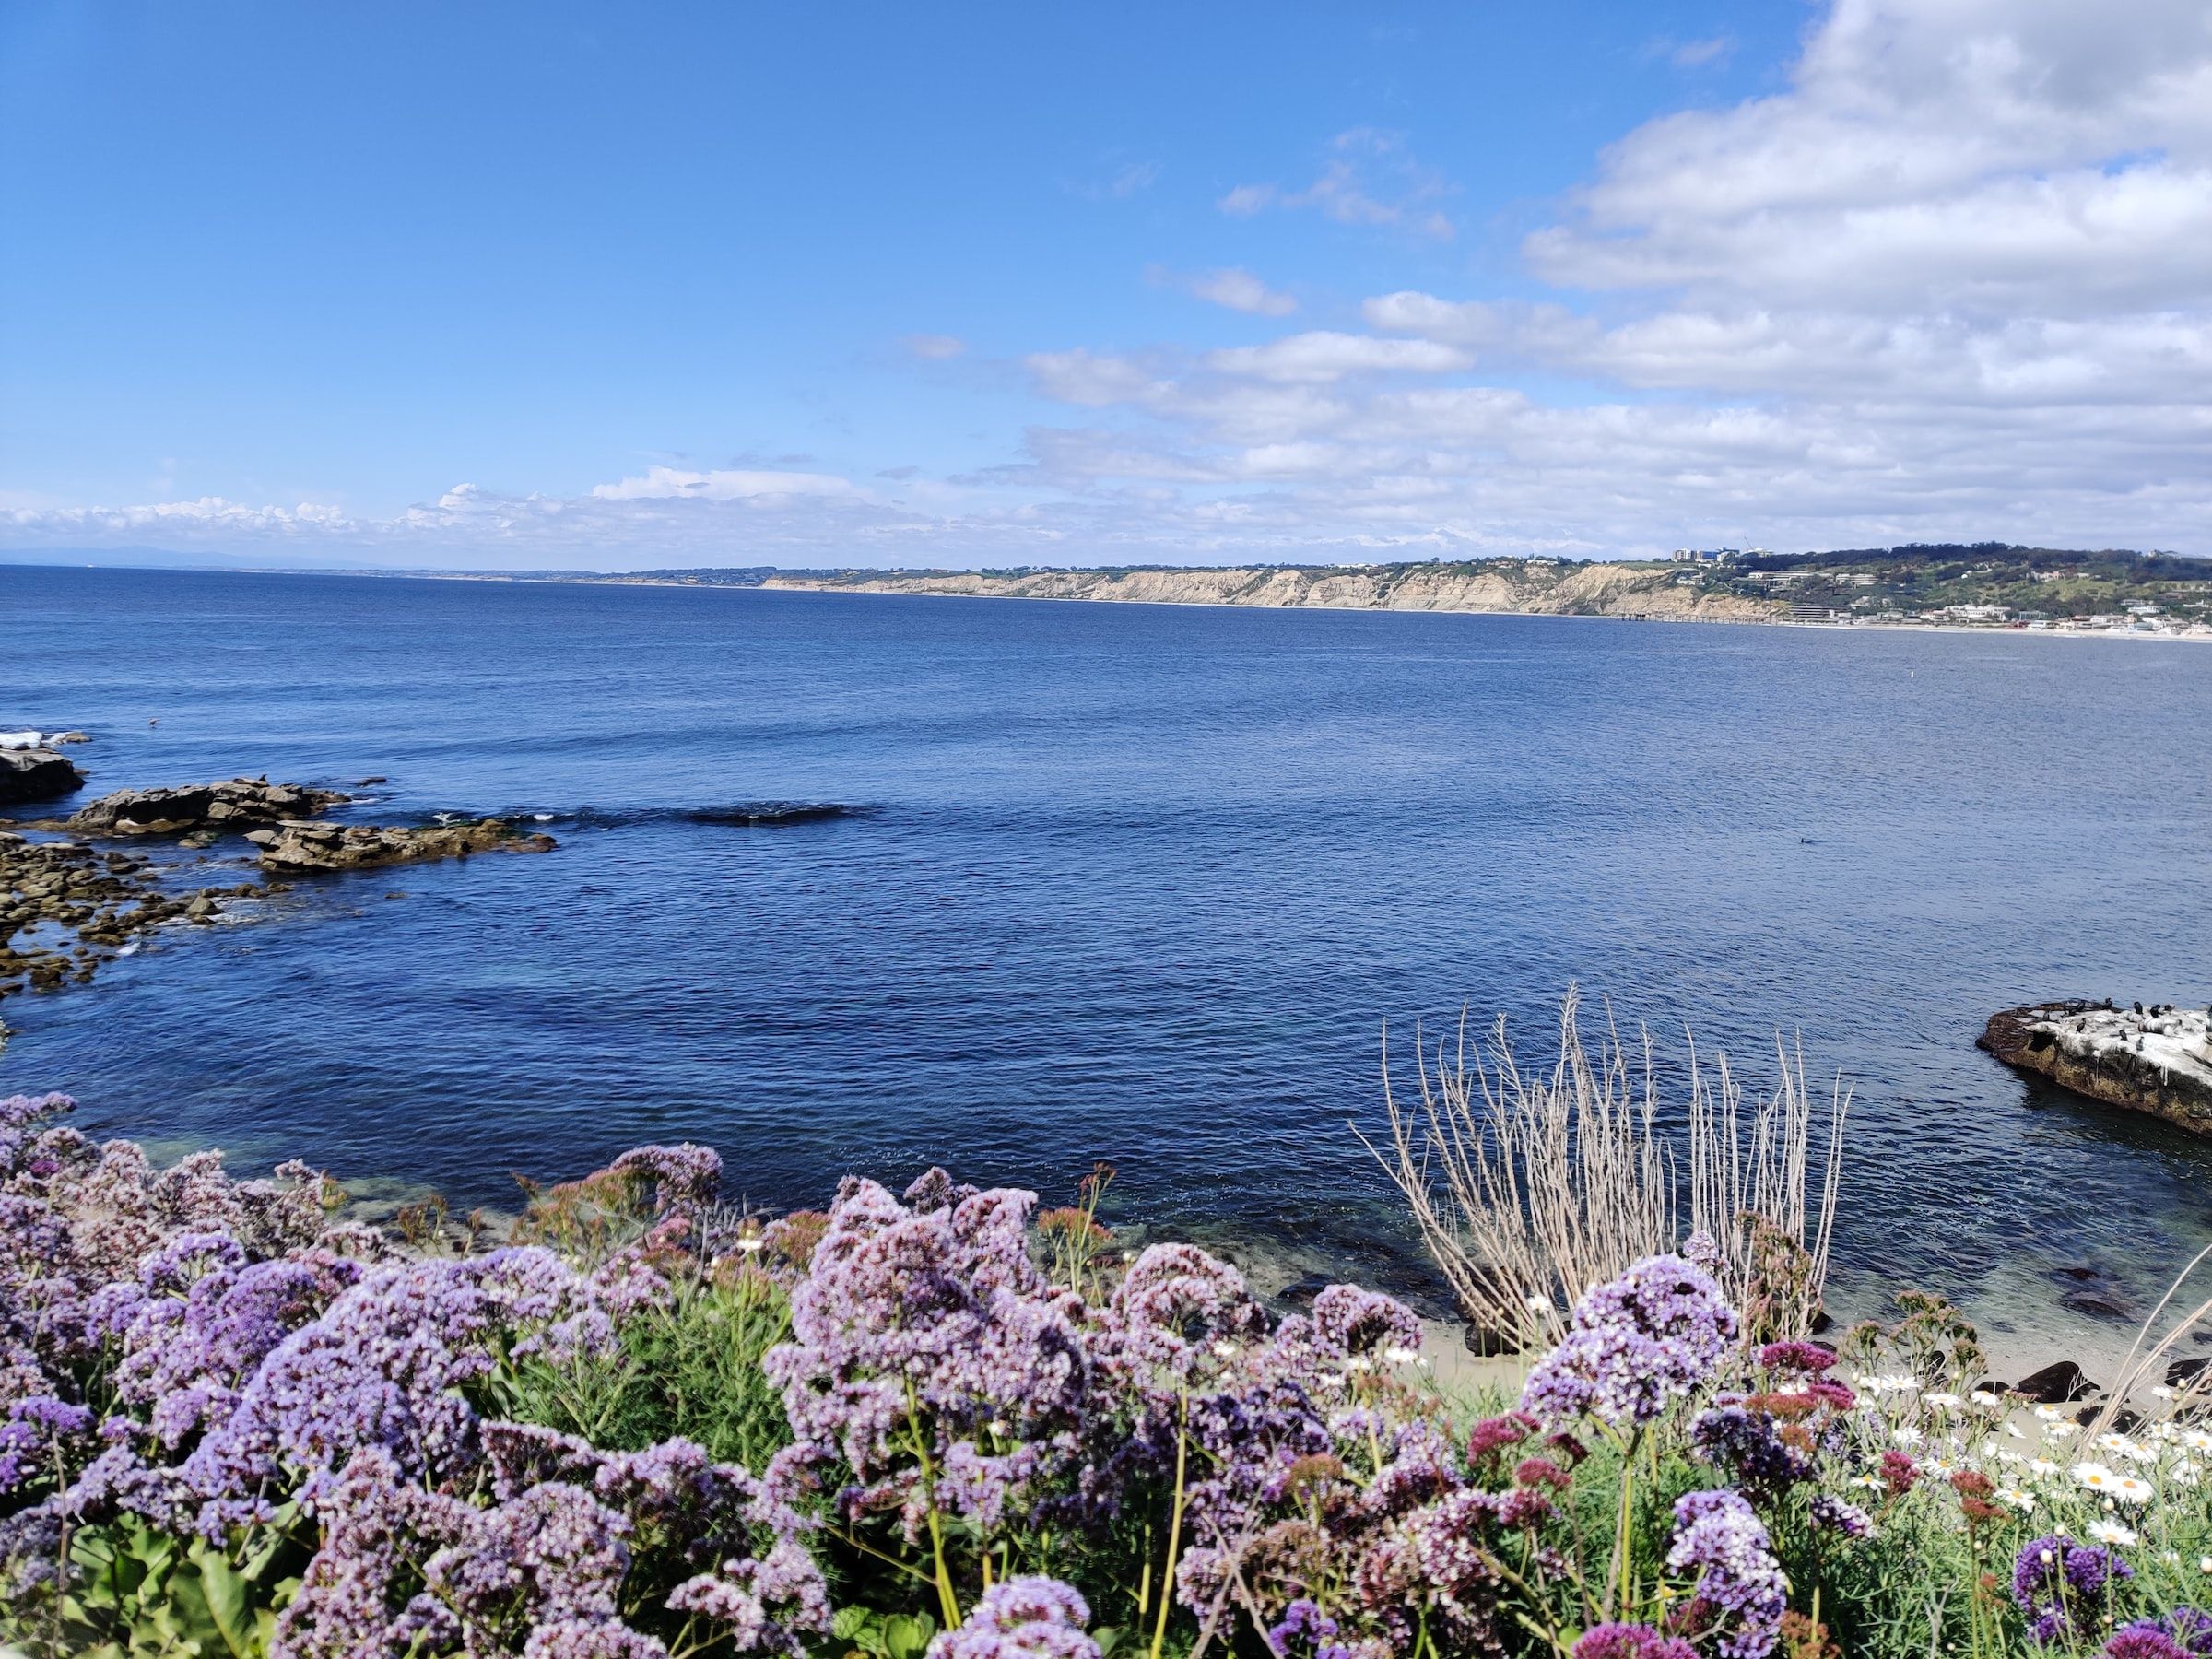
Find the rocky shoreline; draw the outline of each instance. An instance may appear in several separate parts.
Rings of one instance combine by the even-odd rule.
[[[2044,1077],[2063,1088],[2103,1103],[2147,1113],[2198,1135],[2212,1135],[2212,1011],[2136,1003],[2124,1009],[2109,1002],[2063,1000],[2003,1010],[1992,1017],[1976,1044],[2007,1065]]]
[[[31,819],[0,830],[0,996],[89,981],[100,964],[126,952],[141,935],[166,925],[211,925],[233,901],[288,892],[292,877],[462,858],[482,852],[547,852],[558,844],[550,835],[522,830],[500,819],[441,815],[428,825],[366,825],[323,822],[320,816],[354,799],[344,793],[306,784],[271,783],[265,776],[197,784],[114,791],[61,819]],[[94,844],[154,839],[202,853],[231,836],[241,838],[263,880],[182,888],[173,884],[177,865]],[[82,787],[85,779],[74,764],[35,741],[0,750],[0,801],[12,805],[54,799]]]

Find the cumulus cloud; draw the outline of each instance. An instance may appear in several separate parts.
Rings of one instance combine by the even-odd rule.
[[[1298,302],[1290,296],[1272,288],[1252,272],[1238,266],[1200,273],[1181,280],[1181,285],[1195,297],[1229,309],[1250,314],[1276,317],[1287,315],[1296,311]]]

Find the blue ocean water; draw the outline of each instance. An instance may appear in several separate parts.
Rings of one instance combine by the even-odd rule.
[[[82,988],[8,999],[0,1089],[66,1088],[87,1129],[434,1182],[461,1203],[512,1201],[512,1173],[573,1175],[639,1140],[692,1137],[721,1148],[738,1191],[767,1206],[818,1201],[846,1170],[901,1178],[929,1162],[1063,1195],[1097,1158],[1116,1162],[1124,1211],[1163,1221],[1212,1219],[1355,1255],[1403,1247],[1381,1177],[1346,1124],[1377,1118],[1382,1035],[1503,1011],[1539,1055],[1569,981],[1671,1043],[1684,1022],[1763,1080],[1778,1030],[1856,1094],[1841,1256],[1852,1283],[1912,1279],[1957,1291],[1996,1323],[2039,1318],[2068,1289],[2139,1306],[2212,1230],[2212,1151],[2169,1130],[2025,1084],[1971,1046],[1990,1010],[2057,994],[2199,1002],[2212,995],[2211,651],[2179,643],[614,587],[0,567],[0,726],[84,727],[91,792],[247,773],[341,785],[383,774],[352,816],[382,821],[441,809],[550,815],[559,851],[311,880],[226,927],[170,932]],[[703,821],[699,811],[780,802],[844,805],[852,812],[767,825]]]

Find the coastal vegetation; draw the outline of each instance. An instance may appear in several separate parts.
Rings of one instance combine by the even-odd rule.
[[[2212,1430],[2190,1389],[2148,1382],[2200,1307],[2144,1345],[2109,1399],[2071,1413],[1990,1382],[1971,1326],[1938,1297],[1900,1291],[1890,1321],[1822,1335],[1821,1283],[1841,1101],[1817,1112],[1794,1066],[1771,1096],[1747,1098],[1718,1065],[1688,1103],[1689,1157],[1675,1160],[1618,1041],[1585,1054],[1571,1005],[1558,1065],[1531,1077],[1503,1051],[1431,1072],[1384,1150],[1453,1283],[1521,1298],[1488,1366],[1448,1365],[1435,1332],[1393,1298],[1337,1284],[1290,1313],[1266,1306],[1233,1265],[1183,1243],[1128,1250],[1106,1220],[1102,1168],[1060,1209],[929,1171],[901,1192],[848,1177],[827,1210],[763,1218],[722,1202],[720,1159],[700,1146],[641,1147],[583,1180],[535,1190],[508,1226],[422,1202],[373,1227],[347,1214],[336,1184],[301,1164],[236,1181],[211,1151],[159,1170],[133,1142],[87,1140],[58,1094],[0,1102],[0,1641],[35,1655],[808,1655],[883,1659],[1386,1659],[1496,1653],[1624,1659],[2038,1654],[2172,1659],[2210,1650]]]

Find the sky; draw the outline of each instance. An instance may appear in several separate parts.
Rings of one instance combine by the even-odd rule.
[[[2212,550],[2212,9],[2198,0],[1846,0],[1798,3],[1038,5],[284,4],[15,0],[0,11],[0,553],[173,552],[239,564],[480,568],[1003,566],[1648,556],[1681,546],[1816,548],[1957,539]]]

